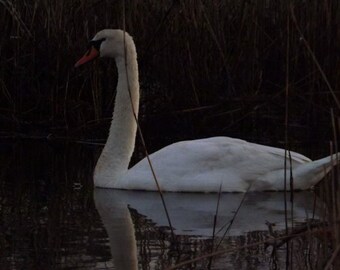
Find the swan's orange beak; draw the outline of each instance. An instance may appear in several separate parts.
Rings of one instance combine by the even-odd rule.
[[[76,63],[74,67],[79,67],[79,66],[84,64],[98,57],[99,55],[99,51],[95,48],[92,46],[91,46],[84,56],[76,62]]]

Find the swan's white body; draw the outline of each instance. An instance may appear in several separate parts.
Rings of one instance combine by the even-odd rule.
[[[225,137],[213,137],[205,139],[178,142],[168,146],[150,155],[151,160],[160,186],[163,191],[183,192],[218,192],[221,188],[223,192],[236,192],[274,190],[284,190],[284,168],[285,150],[246,142],[242,140]],[[106,144],[95,168],[94,179],[95,186],[105,188],[144,190],[155,191],[157,188],[148,163],[146,159],[142,160],[132,168],[128,169],[129,164],[134,148],[137,127],[134,115],[138,116],[139,98],[139,88],[137,56],[133,39],[126,33],[120,30],[101,30],[91,42],[100,44],[99,53],[101,57],[110,57],[115,58],[119,76],[118,81],[115,108],[108,138]],[[294,189],[308,189],[320,181],[335,163],[335,156],[315,161],[295,152],[291,152]],[[76,66],[80,65],[94,58],[87,59],[90,52],[79,61]],[[288,180],[290,173],[289,166],[286,174]],[[287,167],[290,164],[287,156]],[[289,189],[289,179],[286,187]]]

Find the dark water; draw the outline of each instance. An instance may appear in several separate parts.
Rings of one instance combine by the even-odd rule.
[[[132,269],[138,264],[138,269],[164,269],[177,263],[206,254],[217,248],[234,248],[266,240],[270,234],[266,221],[276,224],[274,229],[281,233],[285,229],[284,214],[283,193],[222,194],[216,221],[214,241],[212,237],[214,230],[214,220],[218,198],[217,194],[187,194],[165,193],[165,199],[174,230],[173,236],[158,193],[93,189],[92,174],[96,158],[101,148],[76,143],[28,141],[8,142],[0,145],[1,182],[0,195],[0,269]],[[262,244],[225,253],[211,260],[207,259],[186,265],[179,269],[284,269],[286,264],[286,249],[285,245],[273,251],[272,247]],[[315,254],[321,244],[316,239],[305,242],[299,239],[293,258],[296,265],[304,266],[317,265]],[[295,195],[293,216],[296,223],[310,219],[314,216],[313,204],[315,195],[311,192],[300,192]],[[237,210],[243,199],[241,209]]]

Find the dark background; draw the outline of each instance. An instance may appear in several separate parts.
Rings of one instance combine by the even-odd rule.
[[[105,141],[113,108],[117,76],[113,60],[102,59],[76,70],[72,67],[85,51],[87,43],[102,28],[125,28],[133,36],[137,46],[142,94],[140,113],[141,126],[150,152],[174,141],[220,135],[237,137],[259,143],[283,147],[287,130],[289,147],[315,158],[329,153],[329,141],[333,139],[331,112],[332,107],[336,118],[339,109],[333,96],[339,96],[339,70],[340,5],[338,1],[263,1],[256,0],[218,1],[188,0],[184,1],[148,0],[111,1],[97,0],[22,0],[18,1],[1,1],[0,6],[0,21],[2,32],[0,36],[0,134],[2,138],[40,137],[78,139],[96,141]],[[286,108],[288,115],[286,127]]]

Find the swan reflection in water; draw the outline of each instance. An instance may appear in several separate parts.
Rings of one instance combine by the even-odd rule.
[[[155,192],[147,192],[101,189],[94,189],[94,196],[95,204],[109,237],[113,261],[116,269],[138,269],[137,245],[134,226],[129,209],[134,209],[140,214],[151,220],[158,227],[169,226],[159,194]],[[256,231],[268,231],[267,221],[276,224],[275,229],[284,229],[285,221],[284,193],[276,192],[251,192],[246,194],[242,193],[224,193],[220,195],[219,209],[217,220],[216,231],[228,224],[235,217],[232,225],[227,236],[237,236]],[[186,235],[204,238],[212,237],[214,228],[214,219],[218,198],[218,194],[180,193],[163,193],[175,235]],[[313,217],[314,192],[294,192],[293,218],[295,222],[303,222]],[[291,217],[291,206],[288,202],[288,217]],[[235,216],[237,210],[243,199],[244,199],[241,207]],[[223,236],[224,229],[217,236]]]

